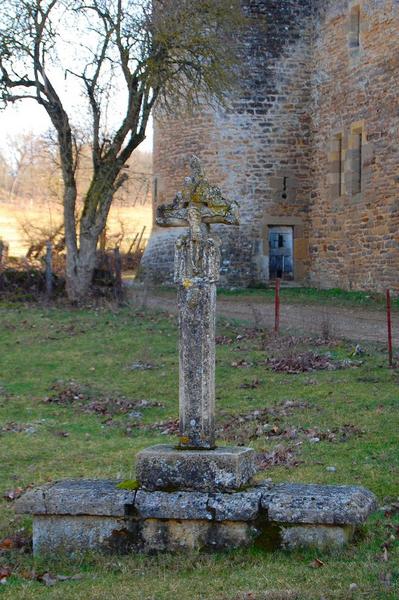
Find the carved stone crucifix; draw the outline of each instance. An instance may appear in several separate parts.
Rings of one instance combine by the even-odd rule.
[[[158,208],[156,223],[162,227],[189,227],[188,234],[182,236],[176,241],[175,264],[175,282],[179,285],[178,294],[180,341],[179,360],[180,358],[179,389],[180,423],[180,448],[210,449],[215,447],[215,331],[216,309],[216,284],[219,279],[220,259],[220,239],[210,234],[210,223],[220,223],[230,225],[239,225],[239,211],[237,202],[226,200],[218,187],[210,185],[204,175],[198,158],[193,156],[190,161],[191,175],[185,179],[183,191],[178,193],[172,205],[163,205]]]

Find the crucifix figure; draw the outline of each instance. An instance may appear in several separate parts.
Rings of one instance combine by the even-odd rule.
[[[210,225],[215,222],[230,225],[239,225],[239,211],[237,202],[226,200],[218,187],[210,185],[204,176],[199,159],[193,155],[190,162],[192,176],[185,178],[183,191],[178,193],[172,204],[160,206],[157,211],[157,225],[164,227],[189,227],[188,233],[177,239],[175,254],[175,282],[179,285],[178,292],[180,343],[179,403],[180,409],[180,447],[194,449],[211,449],[215,447],[215,331],[216,309],[216,284],[219,279],[220,259],[220,240],[210,232]]]

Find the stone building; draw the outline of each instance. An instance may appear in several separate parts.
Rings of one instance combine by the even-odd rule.
[[[205,107],[194,115],[156,122],[154,146],[154,206],[171,201],[187,172],[186,157],[194,152],[202,159],[209,179],[220,185],[227,197],[241,203],[241,224],[238,230],[220,226],[219,233],[223,239],[222,277],[226,285],[244,286],[265,283],[278,276],[303,284],[321,287],[380,290],[388,286],[399,289],[399,0],[244,0],[245,9],[252,21],[243,42],[242,83],[228,110],[212,110]],[[154,227],[142,264],[143,276],[158,282],[171,280],[173,267],[173,242],[179,230],[162,230]]]

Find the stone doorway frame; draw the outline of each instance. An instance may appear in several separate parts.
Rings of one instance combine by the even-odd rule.
[[[292,227],[293,231],[293,283],[302,283],[306,277],[308,272],[309,254],[309,241],[306,235],[306,229],[305,222],[301,217],[287,216],[264,215],[262,220],[261,233],[260,255],[258,260],[260,277],[263,281],[270,282],[269,271],[269,231],[271,227]]]
[[[294,227],[285,225],[283,226],[280,225],[276,226],[268,226],[269,234],[269,280],[273,280],[279,277],[285,281],[294,281]],[[282,268],[281,275],[278,275],[280,269],[276,268],[276,276],[272,276],[271,270],[272,256],[279,257],[283,256],[281,268]],[[273,234],[277,234],[279,238],[279,251],[275,252],[271,247],[271,243]],[[290,240],[288,246],[284,243],[282,247],[284,251],[280,253],[280,237],[282,237],[289,236]],[[289,261],[293,268],[288,271],[285,271],[285,264],[284,257],[289,257]]]

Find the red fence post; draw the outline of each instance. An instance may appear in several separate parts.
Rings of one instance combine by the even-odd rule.
[[[393,368],[393,353],[392,334],[392,330],[391,307],[391,296],[390,291],[391,290],[387,289],[386,294],[386,299],[387,319],[388,341],[389,362],[389,366]]]
[[[279,333],[280,323],[280,282],[281,282],[280,278],[276,278],[275,295],[275,333],[277,334]]]

